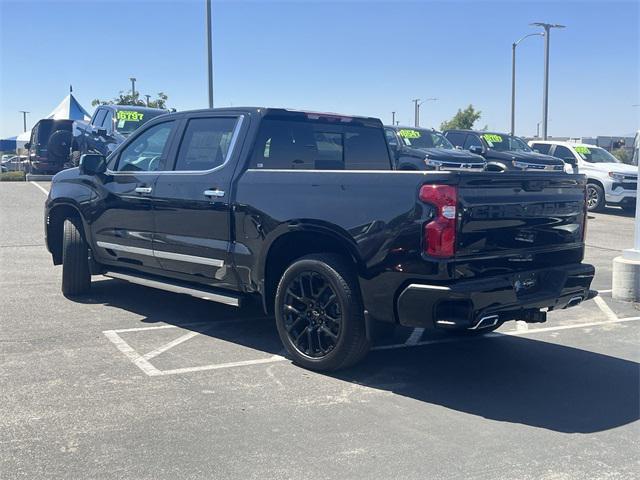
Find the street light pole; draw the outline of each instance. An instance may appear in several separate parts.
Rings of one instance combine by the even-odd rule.
[[[543,107],[542,130],[543,140],[547,140],[548,126],[548,95],[549,73],[549,59],[550,37],[550,28],[567,28],[563,25],[538,22],[530,24],[544,28],[545,45],[544,50],[544,78],[543,101]]]
[[[424,103],[428,101],[437,101],[438,99],[439,98],[431,97],[424,100],[425,101],[420,101],[420,99],[413,99],[412,102],[414,102],[414,125],[417,129],[420,125],[420,106]]]
[[[515,135],[515,95],[516,84],[515,80],[516,70],[515,63],[516,65],[516,48],[520,42],[529,37],[534,36],[544,36],[544,32],[538,32],[536,33],[528,34],[518,40],[512,44],[512,61],[511,102],[511,130],[510,132],[512,136]]]
[[[392,125],[395,125],[395,116],[396,112],[394,110],[392,113]]]
[[[23,116],[23,132],[26,132],[27,130],[26,124],[27,126],[26,119],[26,115],[31,112],[25,111],[19,111]]]
[[[150,95],[146,94],[144,95],[146,98],[146,106],[149,107]]]
[[[131,92],[132,98],[135,99],[135,86],[136,78],[132,77],[130,77],[131,85],[132,85]]]
[[[212,36],[211,13],[211,0],[206,0],[206,16],[207,44],[208,73],[208,96],[209,108],[213,108],[214,104],[213,93],[213,69],[212,46]]]

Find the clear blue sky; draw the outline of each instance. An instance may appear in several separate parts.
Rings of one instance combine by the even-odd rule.
[[[436,127],[470,102],[483,112],[478,125],[501,131],[509,128],[511,42],[536,29],[528,23],[542,21],[566,24],[569,28],[551,33],[550,135],[625,135],[639,128],[640,104],[639,51],[640,2],[467,2],[273,2],[213,1],[215,97],[216,106],[241,105],[279,106],[375,116],[389,124],[394,109],[400,122],[409,124],[413,117],[411,98],[439,97],[423,106],[422,125]],[[0,136],[11,136],[23,130],[19,110],[30,110],[28,127],[51,111],[73,85],[75,97],[91,112],[91,99],[109,98],[130,87],[129,76],[138,77],[137,89],[143,93],[167,92],[170,106],[183,110],[207,106],[204,0],[174,1],[0,1]],[[533,134],[541,117],[543,40],[532,36],[518,47],[518,83],[517,134]]]

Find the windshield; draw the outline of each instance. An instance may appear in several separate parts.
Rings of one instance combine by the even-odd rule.
[[[118,110],[116,113],[116,130],[123,135],[128,135],[134,131],[149,120],[165,113],[164,111],[156,112],[147,112],[149,111],[142,112],[134,110]]]
[[[440,133],[435,131],[420,129],[401,129],[397,131],[404,144],[413,148],[421,149],[426,148],[433,148],[454,149],[453,145]]]
[[[522,140],[520,138],[507,135],[486,133],[482,135],[489,148],[498,151],[519,151],[530,152],[532,151],[526,143]]]
[[[621,163],[618,159],[607,151],[599,147],[585,146],[577,146],[573,148],[581,157],[584,160],[591,163]]]

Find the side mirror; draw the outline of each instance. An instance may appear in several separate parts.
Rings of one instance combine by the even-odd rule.
[[[99,128],[96,130],[96,134],[99,136],[107,136],[107,130],[103,128]]]
[[[81,156],[79,166],[80,173],[84,175],[88,175],[92,176],[106,172],[106,159],[103,155],[99,154],[85,154]]]
[[[480,146],[474,145],[469,148],[469,151],[472,153],[480,155],[483,153],[483,148]]]
[[[27,142],[26,144],[25,142],[24,149],[29,150],[31,147],[31,143]]]

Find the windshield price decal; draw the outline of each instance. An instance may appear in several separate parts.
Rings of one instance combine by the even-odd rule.
[[[582,146],[577,146],[575,147],[574,147],[576,151],[577,152],[582,155],[588,155],[591,153],[589,148]]]
[[[496,134],[483,134],[483,138],[488,142],[493,143],[501,143],[503,140],[501,136]]]
[[[119,120],[130,121],[138,122],[142,120],[144,116],[144,114],[139,112],[133,111],[122,110],[117,112],[117,119]]]
[[[419,138],[421,137],[421,133],[419,131],[407,129],[403,129],[398,132],[398,133],[400,137],[405,138]]]

